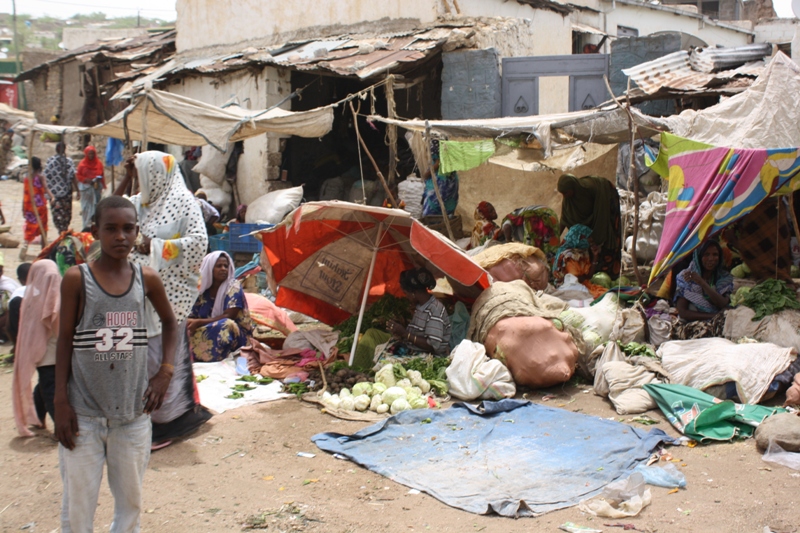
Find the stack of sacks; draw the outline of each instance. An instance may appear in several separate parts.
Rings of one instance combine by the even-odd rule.
[[[221,214],[228,213],[232,199],[232,189],[230,184],[226,179],[226,168],[232,145],[229,144],[225,153],[209,145],[203,146],[201,158],[193,170],[200,175],[201,191],[205,192],[209,202],[213,204]]]

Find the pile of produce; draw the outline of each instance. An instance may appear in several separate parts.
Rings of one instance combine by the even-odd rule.
[[[322,402],[326,407],[351,411],[371,411],[381,414],[389,413],[394,414],[405,410],[426,408],[438,406],[432,396],[430,383],[424,379],[419,371],[413,370],[406,371],[401,364],[387,364],[376,373],[374,382],[364,381],[353,384],[352,389],[342,388],[337,395],[326,391],[322,396]]]
[[[756,312],[753,321],[758,321],[769,315],[776,313],[784,309],[800,309],[800,302],[798,302],[795,290],[789,287],[784,281],[773,279],[767,279],[754,287],[746,294],[742,303]]]
[[[351,389],[356,383],[372,381],[369,375],[355,370],[348,367],[346,362],[342,361],[337,361],[325,370],[325,380],[327,384],[327,390],[333,394],[337,394],[343,389],[347,388]],[[320,390],[323,386],[323,381],[319,369],[310,369],[308,379],[315,382],[314,390]]]
[[[593,284],[598,285],[604,288],[609,289],[616,287],[623,287],[634,286],[630,279],[625,276],[620,276],[618,279],[614,280],[605,272],[601,272],[595,274],[590,281]]]
[[[620,348],[627,356],[645,356],[655,358],[656,354],[652,346],[642,343],[632,342],[625,344],[618,341],[617,342]]]
[[[405,298],[399,298],[387,293],[365,311],[361,329],[361,333],[370,328],[376,328],[386,332],[386,322],[391,319],[406,324],[412,317],[411,302]],[[337,346],[340,353],[349,353],[353,343],[358,315],[354,315],[332,328],[340,333],[339,342]]]

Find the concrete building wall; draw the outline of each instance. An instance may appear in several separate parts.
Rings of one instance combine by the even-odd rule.
[[[756,24],[754,28],[755,34],[755,42],[760,43],[769,43],[774,44],[792,42],[798,27],[800,27],[800,20],[792,18],[785,19],[774,19],[762,21]]]
[[[376,1],[372,0],[297,0],[285,2],[257,0],[176,0],[177,18],[176,27],[178,31],[176,46],[179,53],[188,50],[220,45],[233,44],[253,39],[262,39],[271,35],[284,34],[307,28],[340,25],[347,25],[386,18],[397,19],[406,18],[417,19],[423,23],[432,22],[437,16],[437,0]]]
[[[258,72],[244,71],[230,74],[222,78],[201,76],[186,78],[179,84],[167,86],[167,91],[219,106],[229,101],[235,95],[243,107],[254,109],[265,109],[278,103],[291,92],[290,74],[287,70],[267,67]],[[238,189],[241,202],[248,203],[279,186],[281,156],[283,145],[280,134],[268,134],[244,140],[244,154],[239,158],[238,174]],[[291,104],[288,102],[281,107],[289,110]]]
[[[62,41],[66,50],[72,50],[100,40],[133,37],[147,34],[147,30],[143,28],[113,29],[87,28],[63,28]]]
[[[608,33],[616,36],[618,25],[634,28],[639,31],[639,36],[645,36],[656,32],[668,30],[673,31],[679,31],[693,35],[703,40],[710,46],[721,46],[730,47],[741,46],[750,43],[751,38],[749,34],[731,29],[705,24],[699,19],[687,16],[681,16],[669,11],[663,11],[645,7],[626,5],[617,3],[616,8],[605,14],[606,21],[605,26]],[[606,4],[609,8],[611,4]]]

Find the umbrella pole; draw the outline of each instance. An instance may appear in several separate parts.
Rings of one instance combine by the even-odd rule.
[[[368,297],[375,266],[379,246],[382,235],[383,223],[379,223],[378,228],[376,242],[374,247],[368,272],[358,318],[354,337],[349,359],[349,366],[353,365],[355,353],[357,348],[358,340]]]

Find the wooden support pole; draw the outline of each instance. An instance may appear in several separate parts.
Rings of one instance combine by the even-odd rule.
[[[438,173],[434,163],[431,148],[431,130],[429,122],[426,120],[425,136],[424,140],[426,144],[426,150],[430,172],[430,178],[431,178],[435,194],[439,203],[445,226],[449,237],[451,241],[455,242],[454,236],[446,209],[438,184]]]
[[[397,173],[397,157],[398,149],[397,126],[393,124],[387,124],[386,127],[389,149],[389,160],[387,180],[390,187],[395,184]],[[394,75],[387,75],[385,89],[387,104],[387,114],[388,118],[393,119],[397,118],[394,88]]]
[[[375,160],[368,149],[363,139],[360,134],[357,121],[359,119],[351,100],[348,102],[354,119],[354,129],[358,140],[361,146],[370,160],[386,193],[388,199],[389,199],[393,206],[397,207],[399,205],[393,195],[388,185]]]
[[[633,179],[634,199],[634,225],[632,239],[632,262],[637,282],[640,287],[644,285],[644,281],[638,267],[637,248],[637,244],[639,220],[639,187],[638,179],[635,175],[635,155],[634,146],[636,129],[630,109],[630,100],[628,96],[628,105],[624,106],[614,94],[606,76],[603,77],[604,81],[610,95],[617,105],[627,113],[630,132],[629,184],[630,188],[630,180]],[[626,93],[630,93],[630,78],[628,78],[628,89]]]

